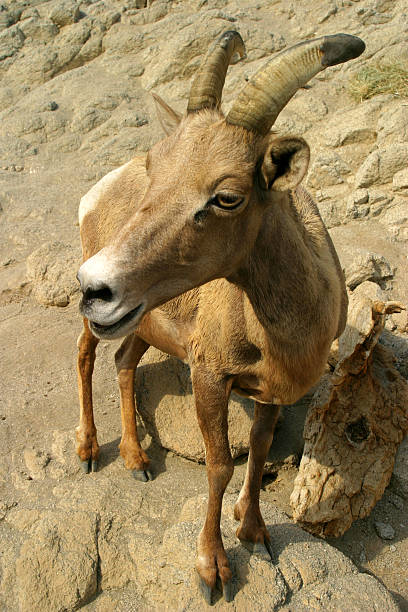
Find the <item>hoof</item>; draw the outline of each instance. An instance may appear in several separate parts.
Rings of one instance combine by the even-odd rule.
[[[202,595],[207,604],[211,606],[212,604],[212,590],[210,586],[199,576],[199,587]]]
[[[90,470],[90,461],[88,460],[83,461],[79,459],[80,466],[82,471],[86,474],[88,474]]]
[[[153,479],[153,475],[151,471],[149,470],[139,470],[134,469],[132,472],[133,477],[137,480],[144,482],[152,481]]]
[[[226,602],[230,602],[232,601],[234,597],[233,584],[231,580],[224,584],[223,585],[223,595]]]
[[[271,542],[266,539],[265,540],[264,544],[267,550],[269,555],[272,562],[275,562],[275,560],[271,544]]]
[[[98,461],[94,460],[93,461],[91,457],[87,460],[83,461],[79,458],[78,458],[80,466],[82,471],[86,474],[93,472],[97,472],[98,470]]]
[[[202,595],[206,603],[211,606],[213,603],[212,599],[213,589],[205,582],[201,576],[198,576],[199,582],[199,588]],[[234,592],[232,579],[227,582],[222,584],[222,589],[224,600],[229,603],[234,599]]]

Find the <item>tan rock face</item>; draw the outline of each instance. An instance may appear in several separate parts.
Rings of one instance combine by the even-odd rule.
[[[49,17],[56,25],[61,27],[66,26],[78,21],[80,13],[79,7],[77,3],[71,0],[58,1],[53,3],[51,10],[49,14]]]
[[[371,100],[367,100],[355,108],[346,111],[342,113],[338,113],[330,120],[326,122],[324,137],[324,142],[327,146],[334,147],[341,147],[349,144],[368,143],[375,142],[377,137],[377,122],[379,114],[383,105],[383,101],[377,97]]]
[[[21,23],[20,28],[26,38],[28,37],[34,40],[40,40],[46,42],[51,41],[58,33],[58,27],[50,20],[46,19],[42,20],[38,17],[32,17],[25,20]]]
[[[21,609],[52,611],[74,608],[90,598],[97,590],[97,561],[96,518],[80,512],[70,512],[63,515],[47,512],[37,521],[32,529],[32,537],[27,539],[22,548],[16,563],[16,582],[18,590],[19,604]]]
[[[347,163],[336,152],[328,151],[317,155],[310,168],[307,179],[307,185],[313,188],[329,187],[343,183],[346,175],[350,173],[350,169]]]
[[[78,410],[75,383],[76,338],[80,330],[75,274],[81,258],[77,222],[78,200],[98,179],[139,152],[146,151],[163,136],[148,89],[153,88],[180,112],[184,112],[192,75],[216,33],[230,29],[240,30],[247,47],[247,59],[228,70],[222,109],[226,112],[248,78],[276,52],[296,42],[338,31],[359,34],[367,43],[366,53],[352,63],[326,71],[294,96],[277,120],[277,133],[302,135],[312,147],[308,186],[332,232],[344,269],[365,271],[385,288],[371,282],[371,300],[408,302],[406,155],[408,122],[406,100],[386,94],[358,104],[348,96],[348,78],[367,64],[408,60],[406,1],[345,2],[262,0],[253,3],[234,0],[153,0],[106,0],[92,3],[24,1],[2,2],[0,23],[0,331],[4,340],[0,347],[0,475],[2,485],[0,507],[0,610],[83,610],[94,612],[164,609],[166,602],[195,609],[202,609],[193,569],[196,535],[205,506],[196,497],[207,490],[205,467],[163,451],[154,441],[201,462],[204,456],[186,367],[151,350],[138,375],[137,399],[147,431],[143,443],[152,457],[157,479],[146,488],[138,487],[124,469],[117,448],[120,438],[120,420],[111,347],[98,346],[94,393],[97,425],[101,444],[101,472],[84,479],[77,468],[73,440]],[[230,512],[223,516],[226,541],[236,571],[237,598],[234,609],[349,610],[395,610],[387,594],[372,576],[358,574],[348,560],[333,562],[334,549],[315,541],[280,515],[264,510],[279,561],[276,567],[252,558],[236,541]],[[407,599],[405,518],[394,522],[400,565],[389,548],[373,551],[365,568],[379,576],[390,589]],[[270,459],[268,469],[272,473],[293,453],[292,467],[302,450],[300,410],[292,406],[285,414],[275,446],[279,459]],[[380,341],[396,354],[395,368],[408,377],[407,313],[393,314]],[[235,456],[245,451],[251,419],[250,405],[233,397],[230,412],[230,440]],[[353,494],[343,513],[349,521],[370,505],[392,467],[387,455],[374,476],[368,476],[363,499]],[[291,490],[283,469],[275,484],[267,484],[262,494],[289,512],[288,496],[279,489],[280,477]],[[395,372],[373,350],[374,384],[395,389],[395,383],[382,374]],[[394,480],[402,496],[406,491],[406,441],[397,454]],[[354,525],[357,535],[347,552],[366,535],[369,542],[377,537],[367,518]],[[378,270],[359,256],[373,252],[390,263],[392,279],[386,266]],[[386,448],[395,423],[387,416],[382,439]],[[179,522],[178,514],[186,499],[190,499],[190,513]],[[339,507],[346,487],[345,478],[338,478]],[[340,436],[349,456],[358,451]],[[394,453],[399,430],[387,448]],[[363,422],[350,433],[364,435]],[[311,402],[305,398],[302,415]]]
[[[399,171],[405,168],[408,162],[408,145],[403,143],[395,143],[372,153],[363,164],[358,171],[356,175],[356,187],[367,187],[376,183],[383,184],[392,181],[394,175]]]
[[[408,169],[404,168],[398,172],[393,176],[393,189],[400,192],[405,195],[408,195]]]
[[[276,556],[274,563],[267,559],[249,552],[236,539],[234,535],[236,524],[233,519],[234,496],[225,495],[221,524],[226,548],[234,575],[234,600],[227,608],[235,611],[246,610],[295,610],[300,612],[306,609],[323,610],[343,609],[343,596],[356,611],[374,601],[385,610],[396,611],[397,607],[385,590],[371,577],[359,573],[350,561],[337,550],[303,532],[291,523],[286,516],[268,504],[261,504],[261,510],[271,536],[272,546]],[[153,573],[162,593],[168,593],[165,601],[160,594],[155,601],[156,605],[167,605],[173,609],[194,610],[200,609],[202,605],[193,570],[185,576],[184,563],[194,564],[195,551],[194,542],[199,532],[201,521],[197,519],[202,513],[205,500],[201,497],[189,499],[182,510],[179,521],[165,533],[162,545],[150,562],[153,566],[160,558],[161,571]],[[149,589],[149,581],[143,579],[144,588]],[[227,609],[220,599],[215,605]]]
[[[29,509],[12,509],[7,518],[8,531],[22,540],[17,560],[12,562],[10,546],[1,561],[8,561],[2,576],[9,588],[8,603],[14,587],[18,595],[18,609],[38,611],[72,610],[80,607],[109,612],[115,609],[161,609],[166,605],[169,609],[198,610],[203,605],[194,570],[196,543],[206,505],[206,496],[200,495],[187,499],[182,509],[173,518],[173,524],[158,535],[151,518],[146,519],[134,505],[124,508],[117,491],[112,491],[99,504],[98,512],[94,511],[96,486],[87,483],[82,492],[87,494],[90,502],[86,508],[85,499],[74,512],[65,508],[75,485],[71,484],[57,493],[53,509],[46,509],[41,512]],[[234,600],[227,608],[239,612],[244,609],[304,610],[306,606],[322,611],[343,609],[341,597],[346,597],[353,609],[364,609],[374,601],[383,612],[396,612],[397,608],[388,592],[374,577],[359,573],[354,564],[335,548],[303,531],[289,520],[286,515],[267,503],[261,503],[261,510],[270,533],[275,557],[273,564],[266,556],[251,553],[236,539],[233,512],[236,496],[227,493],[224,500],[221,524],[225,545],[234,575]],[[131,529],[126,513],[132,509],[134,523]],[[216,593],[215,607],[226,608]],[[103,590],[95,600],[98,587]],[[106,493],[109,487],[108,481],[104,481]]]

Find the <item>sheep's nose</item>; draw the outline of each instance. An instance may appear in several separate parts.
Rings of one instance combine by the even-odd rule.
[[[93,286],[87,285],[83,290],[81,286],[83,294],[83,302],[90,303],[95,300],[99,300],[107,302],[111,301],[113,298],[113,294],[111,289],[106,285],[101,284],[96,287],[91,287]]]
[[[84,262],[78,271],[77,278],[81,286],[83,296],[81,301],[80,310],[84,317],[101,324],[109,324],[111,320],[116,317],[117,311],[120,307],[122,302],[122,294],[116,271],[114,264],[114,259],[109,251],[103,249]]]
[[[102,274],[94,276],[89,273],[88,267],[85,263],[77,273],[77,280],[79,281],[83,295],[83,303],[89,305],[96,300],[103,302],[109,302],[113,300],[114,294],[113,290],[106,281],[99,278]]]

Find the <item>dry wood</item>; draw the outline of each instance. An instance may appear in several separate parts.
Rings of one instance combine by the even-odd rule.
[[[339,340],[338,353],[338,362],[332,374],[327,374],[319,385],[307,417],[304,430],[305,444],[304,452],[291,497],[294,518],[310,531],[323,536],[339,536],[349,528],[354,520],[367,516],[382,495],[391,477],[397,448],[408,430],[408,385],[393,365],[393,357],[389,350],[378,343],[388,313],[400,312],[404,307],[398,302],[383,302],[373,299],[361,291],[356,290],[351,296],[347,326]]]

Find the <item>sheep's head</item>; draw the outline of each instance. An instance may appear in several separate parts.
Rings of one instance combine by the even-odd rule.
[[[85,262],[78,273],[83,293],[82,312],[90,320],[92,332],[101,337],[120,337],[135,328],[143,314],[186,291],[219,277],[229,277],[242,265],[253,247],[267,206],[283,204],[282,192],[292,189],[301,181],[308,167],[309,148],[301,138],[279,138],[270,131],[278,114],[298,89],[325,67],[356,57],[364,50],[364,43],[356,37],[340,34],[302,43],[275,56],[245,87],[226,118],[219,109],[227,67],[235,57],[244,55],[243,41],[237,32],[228,32],[221,36],[206,56],[192,86],[186,116],[182,117],[155,95],[160,119],[168,136],[152,148],[146,159],[148,185],[143,198],[135,213],[111,243]]]

